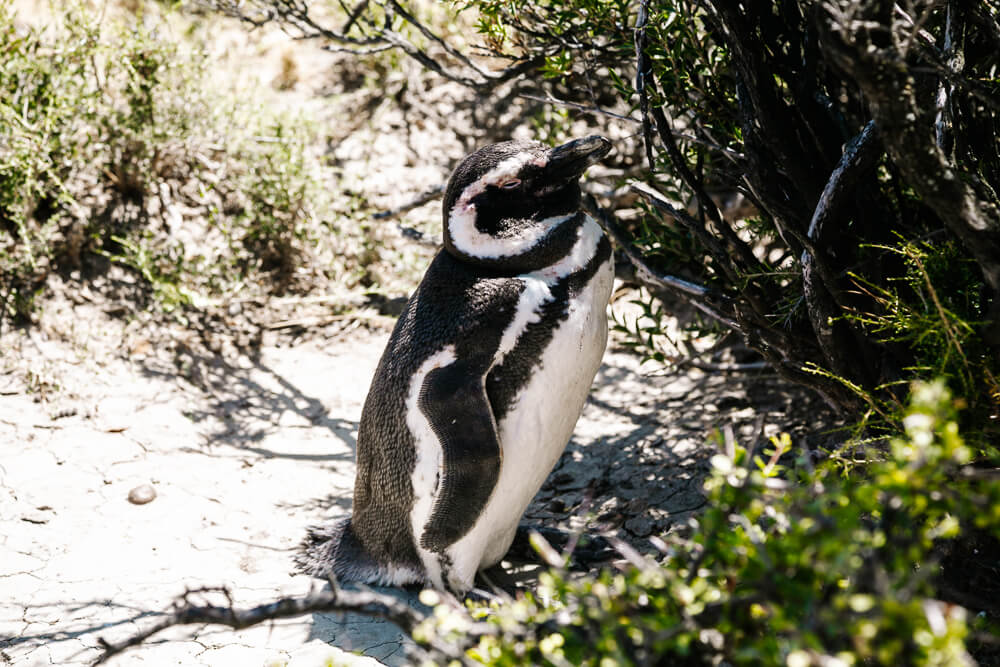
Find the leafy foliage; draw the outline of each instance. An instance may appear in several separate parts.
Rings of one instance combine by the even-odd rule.
[[[964,418],[991,433],[1000,404],[996,402],[998,266],[982,249],[996,243],[996,172],[983,167],[996,162],[996,89],[981,87],[974,79],[995,80],[996,9],[984,1],[962,9],[925,3],[885,16],[873,2],[828,5],[752,3],[739,12],[730,3],[675,0],[635,4],[570,0],[563,2],[478,2],[483,33],[504,36],[486,43],[512,58],[519,52],[545,55],[544,74],[563,78],[567,99],[580,99],[571,91],[588,91],[590,103],[606,104],[609,91],[643,120],[647,171],[636,174],[676,204],[671,210],[657,204],[631,226],[632,242],[649,266],[699,283],[723,295],[719,321],[736,330],[786,377],[812,387],[849,413],[877,404],[880,420],[899,423],[898,389],[915,377],[945,376],[971,405]],[[858,91],[874,85],[852,67],[875,52],[888,80],[913,81],[918,92],[904,129],[885,107],[869,105]],[[930,195],[935,186],[910,170],[912,150],[923,150],[976,186],[954,192],[949,206]],[[746,224],[727,218],[722,199],[738,192],[754,207]],[[888,36],[881,43],[859,27],[862,16]],[[942,77],[942,61],[962,62],[961,77]],[[969,202],[968,217],[956,220],[951,211],[963,210],[962,197]],[[923,31],[909,43],[913,24]]]

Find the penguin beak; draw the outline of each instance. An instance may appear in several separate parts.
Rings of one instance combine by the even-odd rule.
[[[545,168],[546,175],[554,182],[567,183],[580,177],[586,169],[609,153],[612,147],[611,141],[599,135],[592,135],[584,138],[577,139],[551,149],[548,154],[548,158]]]

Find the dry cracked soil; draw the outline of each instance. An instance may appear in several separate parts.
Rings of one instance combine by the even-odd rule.
[[[49,309],[37,327],[4,333],[0,399],[0,665],[91,664],[100,654],[100,639],[119,641],[152,623],[184,592],[225,586],[238,608],[308,591],[322,583],[291,572],[291,554],[308,526],[350,512],[357,425],[371,376],[390,329],[378,317],[364,326],[345,321],[297,336],[266,337],[250,356],[229,348],[198,353],[179,325],[152,335],[155,326],[108,316],[100,307],[66,301]],[[731,374],[689,368],[672,373],[645,374],[636,355],[611,347],[570,444],[528,512],[525,521],[570,529],[613,532],[641,548],[649,548],[647,538],[684,523],[702,505],[701,482],[714,447],[710,434],[729,428],[741,440],[809,426],[789,422],[790,403],[802,400],[765,371]],[[406,664],[404,635],[391,623],[349,614],[314,614],[235,631],[210,625],[174,628],[111,660],[112,665],[314,665],[329,657],[337,664]],[[192,600],[227,601],[220,593],[193,593]],[[416,592],[398,593],[415,605]]]

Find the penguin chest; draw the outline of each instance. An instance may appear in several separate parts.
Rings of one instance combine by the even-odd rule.
[[[564,315],[555,326],[547,343],[537,355],[528,378],[511,401],[497,425],[502,452],[502,463],[497,485],[476,527],[453,547],[455,552],[477,553],[481,555],[474,567],[480,569],[498,563],[508,549],[522,515],[561,455],[574,429],[603,356],[607,340],[607,307],[613,283],[613,267],[610,258],[601,265],[590,279],[568,298]],[[525,299],[530,300],[533,291],[545,292],[526,277]]]
[[[598,273],[590,284],[568,303],[566,317],[553,332],[551,339],[539,358],[530,379],[519,393],[498,425],[503,453],[499,493],[494,494],[501,503],[510,502],[512,518],[516,522],[559,458],[571,436],[603,356],[607,340],[607,322],[606,307],[610,293],[610,271]]]

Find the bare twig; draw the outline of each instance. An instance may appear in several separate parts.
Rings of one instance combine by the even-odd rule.
[[[642,125],[642,120],[607,110],[596,105],[587,105],[561,99],[555,97],[547,90],[544,95],[522,92],[516,92],[515,97],[577,110],[586,113],[601,115],[632,124]],[[741,152],[725,147],[714,141],[670,128],[671,134],[679,139],[704,146],[723,155],[732,160],[739,160],[744,157]]]
[[[651,174],[656,172],[656,166],[653,151],[653,141],[652,130],[649,115],[648,80],[652,72],[652,66],[646,50],[646,27],[648,20],[648,0],[643,0],[640,5],[635,28],[635,47],[637,64],[636,81],[635,87],[639,97],[639,104],[645,153]]]
[[[749,246],[737,236],[731,227],[723,219],[717,207],[687,163],[677,144],[675,137],[671,130],[671,125],[662,107],[658,106],[651,110],[659,138],[666,149],[672,164],[680,177],[695,195],[701,211],[708,215],[717,232],[724,240],[729,250],[730,258],[734,255],[742,261],[744,270],[758,267],[759,263]],[[655,81],[649,80],[648,85],[655,87]]]
[[[639,194],[656,209],[666,214],[689,229],[715,260],[721,270],[735,280],[736,276],[728,260],[727,253],[717,238],[713,237],[701,223],[685,211],[676,207],[663,195],[647,184],[639,182],[632,182],[629,187],[634,191]]]
[[[231,593],[224,588],[187,591],[175,601],[172,608],[155,624],[121,642],[110,642],[102,638],[98,639],[104,651],[94,664],[100,664],[131,647],[138,646],[154,635],[168,628],[181,625],[204,624],[224,625],[234,629],[242,629],[271,620],[319,612],[345,611],[390,620],[410,635],[428,616],[397,598],[368,589],[349,591],[335,587],[330,590],[314,591],[302,597],[288,597],[245,610],[234,609]],[[464,657],[460,650],[447,643],[433,639],[423,643],[424,648],[434,657],[464,662]],[[193,604],[190,599],[191,594],[217,592],[226,597],[227,605]],[[475,630],[481,634],[489,632],[488,628],[476,626]]]
[[[597,114],[625,122],[638,124],[640,121],[631,117],[613,112],[599,107],[595,105],[586,105],[556,98],[547,92],[544,96],[531,93],[517,92],[515,96],[520,98],[569,108],[588,113]]]
[[[388,4],[394,12],[416,28],[426,38],[439,45],[442,49],[456,60],[473,71],[485,80],[497,79],[503,81],[504,73],[496,73],[490,72],[480,67],[464,54],[459,51],[419,21],[395,0],[390,0]]]
[[[763,361],[759,362],[737,363],[717,363],[707,362],[694,358],[690,358],[685,364],[706,372],[719,373],[738,373],[767,370],[772,368],[771,364]]]
[[[597,220],[608,234],[622,250],[635,268],[639,278],[643,283],[658,289],[666,289],[694,297],[706,299],[721,300],[724,296],[704,287],[683,279],[659,273],[653,270],[627,239],[617,223],[608,213],[598,206],[592,196],[588,195],[583,201],[589,213],[596,216]]]
[[[442,196],[445,188],[444,184],[439,184],[425,191],[413,199],[398,207],[373,214],[371,219],[378,220],[385,220],[392,219],[415,208],[421,206]]]
[[[350,13],[342,31],[333,30],[317,23],[310,15],[307,3],[291,2],[260,3],[267,7],[253,14],[238,0],[212,0],[211,4],[221,12],[256,27],[276,21],[283,27],[294,31],[293,38],[298,40],[317,39],[332,43],[328,50],[368,54],[392,48],[399,49],[428,69],[449,80],[479,91],[486,91],[536,68],[544,62],[545,54],[516,59],[514,63],[497,72],[489,71],[481,67],[421,22],[396,0],[379,2],[385,13],[385,21],[379,25],[365,20],[365,12],[370,2],[359,2]],[[412,26],[462,68],[472,72],[472,76],[452,68],[415,44],[393,27],[394,16]],[[372,33],[364,37],[353,37],[347,34],[351,29],[363,25]]]
[[[953,146],[952,135],[953,120],[952,97],[954,90],[954,84],[944,78],[939,84],[936,102],[935,136],[938,149],[947,154],[951,154]],[[959,31],[965,28],[957,15],[960,11],[954,2],[949,2],[946,7],[946,14],[945,35],[943,49],[948,71],[954,74],[960,74],[964,66],[964,48],[959,44],[960,38]]]
[[[292,328],[312,328],[321,327],[339,321],[362,321],[383,322],[387,324],[392,324],[397,320],[389,316],[378,313],[369,313],[355,312],[291,319],[274,322],[266,326],[266,330],[278,330]]]
[[[823,239],[827,224],[841,213],[844,202],[852,193],[852,189],[862,174],[873,167],[881,153],[877,150],[880,145],[876,142],[878,135],[875,121],[869,121],[858,135],[847,144],[840,161],[831,174],[815,208],[807,232],[808,240],[815,241]]]
[[[219,11],[254,27],[259,27],[275,21],[279,22],[283,28],[287,27],[296,30],[295,39],[324,39],[345,46],[361,47],[385,44],[386,40],[379,35],[363,38],[356,38],[317,24],[308,13],[308,7],[297,3],[266,3],[268,7],[253,15],[244,8],[244,3],[239,0],[211,0],[210,4]]]
[[[341,30],[341,34],[348,34],[355,23],[359,18],[364,10],[368,7],[370,0],[360,0],[348,14],[347,20]]]

